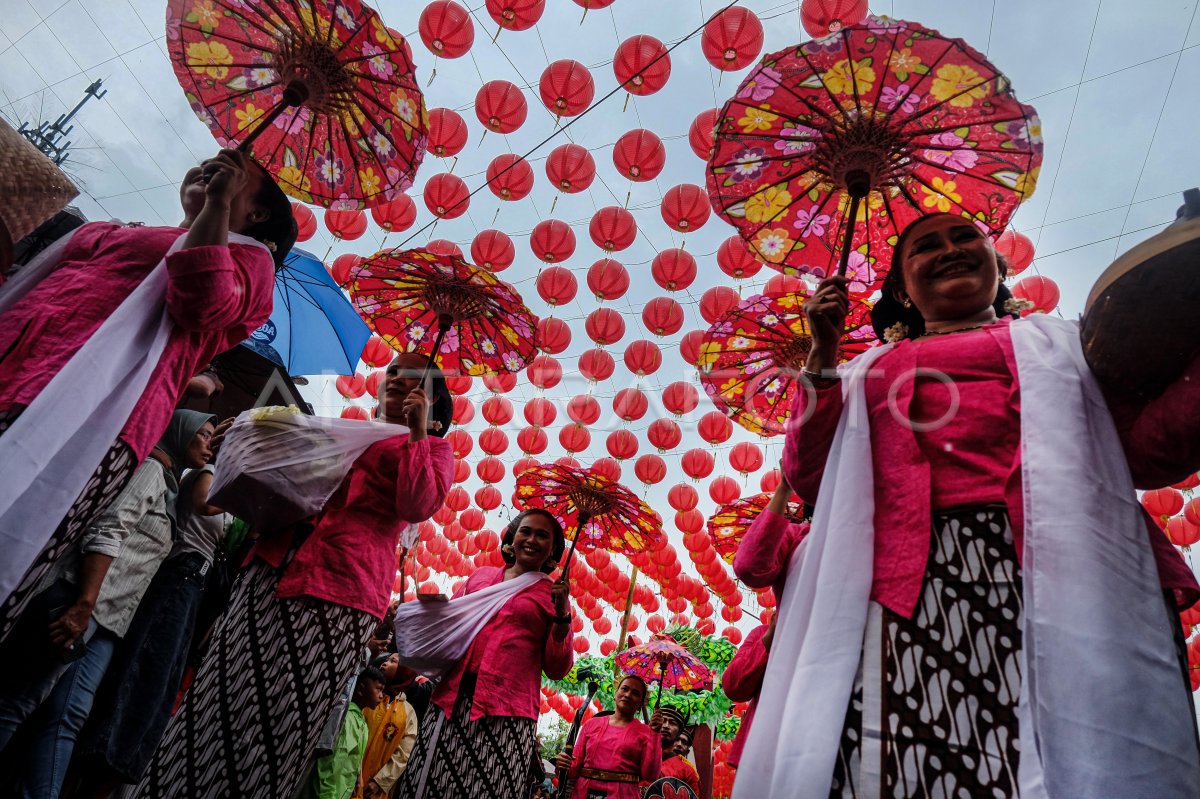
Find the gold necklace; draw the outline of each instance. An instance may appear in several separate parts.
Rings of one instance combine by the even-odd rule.
[[[935,336],[941,336],[964,332],[968,332],[982,329],[995,323],[989,322],[968,327],[951,330],[941,331],[928,331],[922,334],[921,338]]]

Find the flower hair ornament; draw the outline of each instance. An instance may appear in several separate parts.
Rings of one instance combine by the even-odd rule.
[[[909,326],[902,322],[898,321],[888,327],[883,332],[883,338],[888,343],[896,343],[909,337]]]
[[[1006,313],[1015,315],[1034,308],[1035,304],[1031,300],[1025,299],[1021,299],[1011,296],[1004,301],[1003,308]]]

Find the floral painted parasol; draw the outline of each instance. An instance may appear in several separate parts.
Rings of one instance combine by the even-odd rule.
[[[790,415],[796,392],[801,389],[800,374],[812,342],[801,306],[809,294],[802,281],[795,280],[791,291],[771,292],[749,297],[714,323],[706,333],[701,347],[700,380],[707,394],[724,413],[751,432],[766,436],[781,434]],[[876,341],[869,317],[871,306],[866,301],[852,299],[839,356],[843,362],[864,351]]]
[[[453,255],[436,254],[421,250],[390,250],[377,253],[354,268],[347,286],[356,309],[369,326],[398,352],[431,352],[444,372],[477,375],[519,371],[527,366],[537,354],[535,331],[539,322],[513,286]],[[432,348],[426,343],[431,331],[437,329]]]
[[[837,268],[849,278],[851,292],[866,297],[878,288],[890,264],[890,254],[899,232],[919,216],[936,211],[960,214],[996,234],[1004,228],[1017,205],[1034,191],[1042,158],[1041,127],[1033,108],[1017,101],[1007,78],[970,45],[910,22],[869,16],[863,23],[764,57],[718,115],[707,183],[712,204],[766,263],[786,273],[826,277]]]
[[[238,0],[169,0],[167,7],[167,44],[174,71],[195,113],[206,123],[222,146],[253,149],[254,158],[275,177],[285,192],[305,202],[346,209],[369,207],[389,201],[408,188],[424,154],[428,121],[410,50],[403,37],[385,26],[373,9],[356,0],[277,0],[255,3]]]
[[[670,636],[660,633],[644,643],[626,649],[615,656],[615,664],[625,674],[639,677],[648,683],[657,681],[659,699],[664,688],[687,691],[711,689],[713,685],[713,675],[710,669],[701,662],[699,658]]]
[[[760,493],[746,497],[740,498],[720,507],[708,520],[707,528],[715,550],[727,563],[732,564],[738,547],[756,518],[765,510],[772,498],[771,493]],[[787,504],[784,516],[790,523],[798,524],[804,521],[804,504],[793,496]]]

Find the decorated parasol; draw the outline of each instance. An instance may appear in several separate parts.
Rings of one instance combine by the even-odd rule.
[[[686,691],[698,691],[711,689],[713,685],[713,673],[700,659],[671,636],[660,633],[644,643],[626,649],[615,656],[615,665],[625,674],[639,677],[648,683],[658,682],[656,705],[660,702],[663,688]]]
[[[515,501],[520,510],[539,509],[549,512],[561,522],[571,543],[562,570],[567,572],[576,549],[581,543],[585,550],[602,549],[616,553],[630,555],[657,548],[664,542],[661,517],[623,485],[595,472],[581,470],[558,464],[535,466],[521,474],[517,481]]]
[[[708,520],[707,527],[715,550],[728,563],[732,564],[738,547],[753,522],[765,509],[773,496],[764,492],[747,497],[740,498],[720,507]],[[804,521],[804,504],[794,498],[788,501],[784,516],[791,523],[797,524]]]
[[[869,16],[863,23],[764,57],[718,114],[707,184],[712,204],[764,261],[782,271],[824,277],[837,269],[849,278],[851,292],[865,297],[879,287],[890,263],[890,251],[899,233],[917,217],[934,211],[960,214],[996,234],[1003,229],[1016,206],[1034,191],[1042,158],[1041,128],[1033,108],[1017,101],[1007,78],[971,46],[911,22]]]
[[[431,352],[443,372],[476,375],[518,371],[526,367],[537,354],[536,341],[537,317],[526,307],[515,287],[451,254],[434,254],[423,250],[387,250],[366,259],[353,270],[347,287],[356,309],[370,327],[398,352]],[[432,347],[426,343],[431,331],[436,329]]]
[[[253,151],[255,159],[271,173],[286,192],[303,201],[339,208],[371,207],[391,200],[408,188],[425,151],[427,117],[409,48],[403,37],[386,27],[373,9],[356,0],[280,0],[255,4],[236,0],[169,0],[167,10],[167,42],[173,69],[195,113],[206,123],[221,145]]]
[[[701,348],[700,381],[712,401],[727,415],[751,432],[767,436],[782,434],[800,384],[799,377],[813,342],[801,306],[808,295],[807,288],[797,279],[795,291],[766,293],[749,297],[714,323],[706,333]],[[870,321],[870,303],[852,299],[839,358],[845,361],[864,351],[876,340]]]

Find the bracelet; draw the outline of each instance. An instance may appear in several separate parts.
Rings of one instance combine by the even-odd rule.
[[[569,613],[563,616],[552,616],[552,622],[556,624],[569,624],[573,621],[573,616]]]
[[[832,375],[826,375],[821,372],[811,370],[806,367],[802,367],[801,374],[815,381],[833,381],[840,380],[840,376],[835,369]]]

